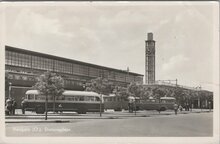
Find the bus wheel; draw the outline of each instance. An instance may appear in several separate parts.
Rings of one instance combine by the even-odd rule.
[[[120,108],[115,108],[114,111],[122,111],[122,109]]]
[[[161,111],[165,111],[167,109],[165,107],[161,107],[160,110]]]
[[[39,114],[43,114],[44,112],[44,108],[41,106],[37,106],[36,109],[36,113]]]

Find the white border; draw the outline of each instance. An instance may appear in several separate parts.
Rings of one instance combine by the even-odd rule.
[[[9,143],[23,143],[21,144],[28,143],[64,143],[109,143],[113,144],[120,143],[142,144],[151,143],[149,144],[160,143],[169,143],[177,144],[175,143],[184,144],[205,144],[209,143],[216,144],[220,143],[219,138],[219,2],[201,2],[201,4],[209,4],[214,5],[214,9],[213,14],[215,18],[213,22],[214,40],[215,49],[214,53],[213,62],[215,64],[214,69],[214,75],[213,80],[215,84],[214,89],[214,124],[213,137],[5,137],[4,108],[4,48],[4,27],[5,29],[4,22],[4,9],[6,5],[15,6],[34,6],[32,5],[39,6],[55,6],[59,5],[60,6],[64,6],[69,5],[73,3],[74,6],[87,5],[116,5],[114,6],[121,5],[141,5],[145,4],[152,5],[157,5],[158,3],[166,5],[175,4],[183,5],[184,4],[186,5],[195,3],[198,4],[198,2],[134,2],[103,2],[105,3],[100,2],[33,2],[2,2],[0,6],[1,29],[0,28],[1,36],[0,43],[1,47],[0,54],[0,75],[1,81],[0,85],[1,91],[1,99],[0,112],[4,115],[0,117],[1,127],[1,137],[0,142]]]

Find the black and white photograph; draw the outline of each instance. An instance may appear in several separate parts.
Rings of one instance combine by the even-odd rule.
[[[2,126],[1,124],[2,141],[6,143],[111,143],[180,143],[219,144],[219,2],[137,2],[133,1],[127,2],[119,2],[113,1],[105,2],[79,1],[77,2],[6,2],[1,4],[1,76],[2,80],[1,91]]]

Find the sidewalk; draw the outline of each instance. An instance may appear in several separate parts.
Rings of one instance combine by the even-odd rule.
[[[145,117],[165,116],[168,115],[174,115],[174,111],[163,111],[159,113],[160,112],[154,111],[137,111],[135,116],[135,112],[131,113],[130,113],[127,111],[117,112],[109,111],[102,113],[102,117],[101,118],[99,113],[78,114],[74,112],[55,113],[51,112],[48,113],[48,120],[45,120],[45,114],[37,114],[34,112],[26,112],[24,116],[24,114],[21,114],[21,110],[19,109],[17,109],[15,115],[5,116],[5,123],[61,123],[70,122],[70,120],[77,119],[121,119],[126,118]],[[178,115],[183,114],[198,113],[202,113],[209,112],[209,110],[207,109],[194,109],[191,111],[186,111],[178,112]]]

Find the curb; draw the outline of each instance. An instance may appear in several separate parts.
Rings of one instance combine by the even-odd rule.
[[[34,117],[32,118],[27,116],[26,118],[25,116],[23,117],[19,116],[15,117],[11,117],[9,116],[5,117],[5,123],[67,123],[71,121],[69,120],[78,119],[121,119],[129,117],[135,118],[136,117],[151,117],[163,115],[165,116],[172,115],[171,113],[159,113],[161,114],[144,115],[132,115],[116,116],[99,117],[70,117],[72,118],[65,117],[59,118],[62,119],[69,119],[67,120],[52,120],[53,119],[60,119],[56,117],[52,117],[48,118],[51,120],[45,120],[44,121],[42,117]],[[188,112],[179,113],[177,114],[181,115],[196,113],[211,113],[212,111],[211,112],[207,111],[195,111],[197,112],[192,112],[188,113]],[[20,121],[18,120],[15,119],[20,119]],[[31,120],[26,120],[29,119]],[[41,120],[39,120],[40,118]]]
[[[49,121],[47,120],[43,121],[5,121],[5,123],[69,123],[70,121],[56,120],[51,121],[50,119]]]

